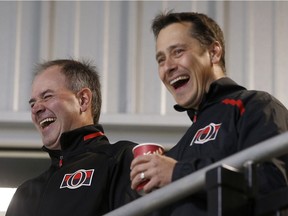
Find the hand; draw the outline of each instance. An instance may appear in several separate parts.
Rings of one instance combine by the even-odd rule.
[[[151,155],[142,155],[137,157],[132,161],[131,166],[131,171],[130,175],[131,183],[131,187],[132,189],[136,189],[137,185],[144,180],[140,178],[140,176],[143,171],[145,175],[145,179],[149,179],[149,182],[145,185],[143,189],[145,193],[148,193],[157,188],[163,187],[171,182],[173,170],[177,161],[169,157],[163,155],[153,154]]]

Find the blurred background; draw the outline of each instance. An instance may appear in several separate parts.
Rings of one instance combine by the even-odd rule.
[[[153,35],[150,29],[151,21],[159,11],[172,9],[176,12],[185,11],[193,11],[205,13],[217,21],[224,31],[226,42],[226,57],[227,75],[246,88],[266,91],[278,98],[286,107],[288,106],[287,85],[288,75],[287,71],[288,65],[288,2],[282,1],[166,1],[161,1],[0,1],[0,8],[0,154],[0,216],[4,214],[9,198],[7,193],[14,194],[6,188],[15,188],[26,179],[38,174],[50,164],[47,155],[41,152],[41,140],[30,120],[29,103],[33,67],[38,62],[60,58],[70,58],[90,60],[96,64],[101,76],[103,99],[103,107],[100,121],[112,143],[123,138],[137,142],[157,142],[168,148],[174,146],[191,123],[184,113],[179,113],[173,110],[174,101],[158,78],[157,65],[155,59],[155,47]]]

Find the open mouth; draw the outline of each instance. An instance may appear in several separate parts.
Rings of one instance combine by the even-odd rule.
[[[177,89],[181,87],[186,84],[189,80],[189,76],[180,76],[174,79],[170,82],[170,85],[174,87],[174,89]]]
[[[48,117],[50,118],[46,118],[41,121],[40,120],[40,125],[42,129],[43,129],[48,126],[52,123],[56,121],[56,118]]]

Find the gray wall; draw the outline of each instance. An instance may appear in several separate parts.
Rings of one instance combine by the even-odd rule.
[[[128,139],[138,142],[154,141],[169,146],[174,145],[190,123],[184,113],[178,113],[173,110],[174,101],[160,82],[158,76],[154,50],[154,40],[150,28],[151,20],[159,10],[173,8],[177,11],[196,11],[206,13],[217,21],[223,29],[226,36],[226,58],[228,75],[236,81],[250,89],[256,89],[268,91],[288,106],[288,97],[286,91],[288,57],[288,2],[278,1],[158,1],[55,1],[1,1],[0,6],[0,66],[1,70],[0,89],[0,147],[37,148],[41,146],[41,141],[31,122],[28,103],[30,92],[33,65],[39,61],[51,59],[72,57],[80,59],[84,58],[93,60],[101,73],[103,97],[103,105],[102,116],[100,120],[112,142],[121,139]]]

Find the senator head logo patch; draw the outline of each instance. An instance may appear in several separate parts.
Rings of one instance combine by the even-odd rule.
[[[190,146],[194,144],[203,144],[209,141],[214,140],[216,139],[218,132],[221,126],[221,122],[220,124],[210,123],[209,125],[205,126],[205,127],[198,130],[194,136],[190,144]]]
[[[82,186],[90,186],[92,181],[92,178],[94,173],[94,169],[84,170],[86,169],[81,169],[71,174],[65,174],[65,175],[60,186],[60,189],[65,188],[72,189],[76,189]]]

